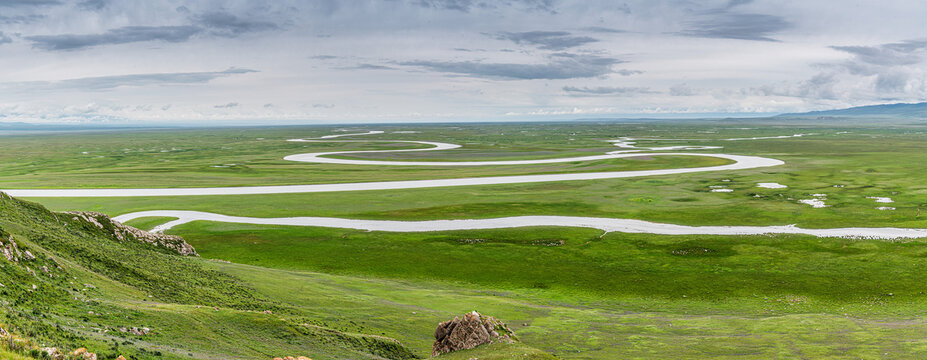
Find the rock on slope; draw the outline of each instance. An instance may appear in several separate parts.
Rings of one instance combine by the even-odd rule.
[[[102,229],[112,233],[119,241],[124,241],[127,239],[132,239],[150,244],[171,250],[185,256],[198,256],[197,251],[181,237],[177,236],[156,233],[152,233],[129,226],[113,220],[105,214],[94,212],[71,211],[63,213],[72,216],[72,220],[82,220]]]
[[[506,326],[502,321],[490,316],[486,316],[474,311],[464,315],[439,324],[434,332],[435,340],[432,353],[433,356],[460,350],[471,349],[481,345],[502,342],[512,343],[518,341],[513,331]]]

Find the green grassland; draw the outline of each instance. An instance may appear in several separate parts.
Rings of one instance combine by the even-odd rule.
[[[723,130],[717,126],[687,127],[664,126],[651,129],[638,126],[590,126],[588,138],[607,139],[627,134],[637,136],[656,133],[665,138],[711,137],[716,138],[780,135],[803,132],[821,134],[799,138],[746,141],[727,141],[649,142],[658,146],[685,144],[725,146],[716,152],[773,157],[785,161],[786,165],[762,169],[622,179],[406,190],[246,196],[168,197],[147,198],[35,199],[54,209],[83,209],[115,214],[141,210],[165,209],[210,211],[233,215],[268,217],[285,216],[330,216],[377,219],[422,219],[477,218],[517,215],[577,215],[628,218],[693,225],[771,225],[796,224],[807,227],[872,226],[926,227],[921,211],[927,210],[927,186],[920,179],[927,177],[927,152],[921,151],[925,135],[923,131],[905,128],[897,129],[838,128],[806,129]],[[314,164],[297,164],[289,166],[324,169],[325,179],[343,182],[401,178],[407,170],[373,166],[349,166],[352,171],[340,171],[344,165]],[[818,193],[828,194],[828,207],[818,210],[797,201]],[[123,179],[138,176],[114,166],[93,171],[113,171],[112,182],[127,186]],[[896,211],[881,211],[869,196],[892,197]],[[757,182],[777,182],[790,186],[786,189],[764,189],[755,187]],[[727,185],[733,193],[711,193],[709,186]],[[458,171],[469,173],[470,168],[441,169],[449,178]],[[320,178],[308,174],[299,183],[317,183]],[[497,136],[484,135],[492,144],[501,142]],[[151,186],[151,174],[145,174],[143,186]],[[66,186],[69,178],[62,174],[58,187]],[[400,134],[427,139],[426,130],[419,134]],[[466,144],[468,139],[441,139]],[[620,160],[625,162],[651,163],[645,160]],[[267,176],[268,183],[275,183],[277,177]],[[549,135],[533,140],[538,142],[555,136]],[[231,185],[222,180],[212,185]],[[672,165],[663,161],[658,167]],[[437,170],[426,167],[425,172]]]
[[[350,334],[380,335],[399,340],[412,354],[427,356],[435,323],[474,309],[509,322],[526,346],[568,359],[657,358],[917,358],[927,356],[927,271],[927,244],[923,240],[899,241],[824,239],[807,236],[667,236],[609,233],[586,229],[536,228],[407,234],[334,229],[193,222],[168,231],[185,237],[206,258],[233,262],[185,259],[197,268],[250,289],[254,299],[239,299],[218,311],[195,308],[183,292],[168,298],[127,278],[103,293],[115,307],[129,307],[159,326],[194,334],[190,339],[159,338],[160,345],[179,340],[196,355],[216,354],[245,336],[263,337],[278,330],[248,330],[262,315],[249,312],[256,306],[273,306],[280,319],[298,318],[339,333],[333,344],[344,347]],[[113,215],[142,210],[196,210],[258,217],[313,216],[399,220],[458,219],[524,215],[566,215],[629,218],[689,225],[795,225],[822,228],[864,226],[927,227],[927,129],[915,126],[873,127],[842,125],[765,126],[735,122],[688,122],[678,123],[479,124],[358,127],[352,130],[387,130],[369,138],[452,142],[465,146],[461,151],[357,155],[352,158],[435,160],[439,161],[542,158],[597,154],[616,149],[602,141],[622,136],[685,139],[719,139],[816,133],[799,138],[740,141],[639,141],[640,146],[717,145],[725,148],[698,152],[765,156],[786,161],[784,166],[740,171],[589,181],[338,193],[132,198],[32,198],[55,210],[95,210]],[[298,128],[196,130],[3,138],[5,146],[36,151],[1,160],[0,188],[25,187],[218,186],[346,182],[717,165],[716,160],[687,157],[617,160],[600,163],[465,168],[383,167],[288,163],[281,157],[301,152],[415,147],[382,143],[285,143],[286,138],[331,135],[333,128]],[[517,346],[479,349],[471,357],[543,356],[534,350]],[[818,193],[827,194],[827,208],[817,209],[797,202]],[[171,219],[146,217],[130,223],[148,229]],[[757,189],[757,182],[776,182],[790,186],[785,189]],[[302,334],[289,341],[314,343],[316,334]],[[877,204],[867,196],[892,197],[894,204]],[[709,186],[733,188],[733,193],[712,193]],[[266,353],[260,346],[234,355]],[[211,168],[223,164],[248,164],[241,168]],[[270,323],[272,329],[290,329],[287,324]],[[416,130],[415,134],[388,134],[397,130]],[[117,155],[123,148],[147,150]],[[895,207],[894,212],[875,209],[883,205]],[[462,352],[445,358],[471,358]],[[222,325],[215,332],[203,324]],[[224,295],[213,301],[232,301]]]
[[[476,167],[434,167],[398,166],[385,170],[379,167],[302,163],[282,160],[284,156],[306,152],[429,148],[419,144],[332,142],[310,143],[286,142],[290,138],[321,136],[333,133],[331,129],[305,128],[156,130],[125,133],[49,134],[3,138],[4,151],[0,153],[0,188],[191,187],[303,184],[425,179],[533,174],[637,170],[723,165],[731,161],[716,158],[662,157],[647,159],[623,159],[531,165]],[[458,137],[448,138],[439,128],[418,134],[386,134],[352,138],[366,140],[444,140],[464,144],[466,149],[398,155],[402,157],[447,161],[483,160],[494,154],[492,159],[509,160],[597,155],[618,149],[594,135],[572,141],[562,139],[550,144],[523,134],[520,141],[504,140],[502,135],[480,134],[478,128],[454,134]],[[492,142],[478,145],[474,140]]]
[[[536,289],[564,298],[615,300],[630,298],[650,298],[674,301],[682,298],[740,302],[751,308],[762,309],[773,299],[794,295],[806,298],[799,310],[868,312],[881,310],[856,302],[860,299],[880,299],[900,306],[914,300],[927,299],[924,294],[927,273],[919,270],[927,265],[927,243],[917,241],[898,243],[875,240],[823,239],[807,236],[662,236],[612,233],[604,235],[595,230],[560,228],[535,228],[425,233],[391,233],[312,228],[263,226],[197,222],[170,231],[188,238],[204,257],[275,268],[360,276],[374,276],[414,281],[458,282],[484,288],[505,290]],[[447,271],[448,263],[467,265]]]

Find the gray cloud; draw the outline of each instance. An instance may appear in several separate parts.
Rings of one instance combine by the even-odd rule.
[[[676,34],[685,36],[711,38],[717,38],[762,41],[779,41],[770,37],[770,36],[780,31],[790,28],[792,24],[781,17],[773,15],[729,12],[725,9],[706,13],[703,20],[695,21],[688,24],[689,28]]]
[[[927,80],[921,68],[927,54],[927,40],[920,39],[874,45],[851,45],[831,46],[832,49],[852,55],[849,59],[838,62],[817,64],[822,70],[810,78],[791,85],[769,85],[749,89],[746,93],[764,96],[788,96],[804,99],[857,101],[861,99],[870,99],[875,94],[880,99],[922,98],[927,89]]]
[[[221,109],[228,109],[238,107],[240,106],[240,104],[236,102],[230,102],[230,103],[218,105],[215,105],[214,108]]]
[[[583,96],[617,95],[628,96],[639,94],[657,94],[657,91],[653,91],[646,87],[581,87],[563,86],[563,91],[570,93],[574,95]]]
[[[474,4],[474,1],[470,0],[420,0],[415,3],[423,7],[441,9],[454,10],[466,12],[470,11],[471,7],[476,6],[482,6],[479,4]]]
[[[854,55],[855,60],[866,64],[882,66],[890,66],[909,65],[920,63],[923,59],[920,53],[927,48],[927,40],[911,40],[903,42],[884,44],[877,46],[832,46],[831,48]]]
[[[350,70],[395,70],[395,68],[388,66],[372,64],[365,63],[361,63],[354,66],[346,67],[341,67],[337,69]]]
[[[636,70],[620,69],[615,71],[615,73],[616,73],[623,76],[629,76],[643,74],[644,72],[645,71]]]
[[[624,62],[618,59],[587,55],[558,53],[552,55],[547,63],[541,64],[491,63],[472,61],[411,61],[398,63],[400,65],[418,67],[433,71],[483,78],[518,80],[587,78],[603,76],[612,73],[612,66]]]
[[[33,47],[45,50],[74,50],[103,45],[151,41],[182,42],[201,32],[200,28],[192,26],[128,26],[97,34],[72,34],[29,36],[24,38],[33,42]]]
[[[312,107],[315,108],[321,108],[330,109],[335,107],[335,105],[333,104],[313,104]]]
[[[0,0],[0,7],[18,7],[52,5],[58,5],[62,3],[57,0]]]
[[[6,35],[2,32],[0,32],[0,45],[12,42],[12,39],[8,36]]]
[[[593,27],[588,27],[582,28],[582,30],[590,32],[603,33],[624,33],[627,31],[622,30],[604,27],[596,26],[591,26]]]
[[[217,78],[256,72],[256,70],[235,68],[231,68],[223,71],[208,72],[167,73],[135,74],[69,79],[51,82],[29,82],[8,84],[26,89],[67,89],[92,90],[104,90],[127,86],[169,85],[206,83]]]
[[[542,49],[551,50],[563,50],[598,41],[597,39],[586,36],[572,36],[570,32],[556,31],[532,31],[528,32],[505,32],[497,34],[496,38],[502,40],[509,40],[519,44],[528,44],[537,46]]]
[[[265,31],[279,29],[278,25],[272,22],[266,21],[246,19],[221,10],[216,12],[211,12],[200,15],[194,18],[197,23],[210,30],[212,34],[220,36],[234,37],[246,33]]]
[[[522,0],[498,1],[451,0],[416,0],[412,2],[422,7],[465,12],[469,12],[474,9],[497,9],[499,5],[514,6],[528,10],[537,10],[553,12],[553,6],[554,0]]]
[[[696,95],[695,90],[690,87],[686,84],[678,84],[671,87],[670,86],[669,93],[672,96],[692,96]]]
[[[858,84],[866,84],[883,97],[887,94],[909,94],[918,88],[922,88],[927,81],[918,68],[924,61],[924,56],[927,51],[927,40],[922,39],[866,46],[832,46],[830,48],[853,55],[849,60],[843,62],[820,65],[826,70],[811,79],[804,81],[799,87],[799,95],[810,95],[826,99],[834,99],[838,98],[835,88],[841,83],[839,75],[844,74],[844,80],[853,81],[853,77],[859,77],[863,80]]]
[[[876,78],[875,85],[877,90],[881,92],[896,93],[904,92],[912,76],[907,71],[897,70],[890,70],[879,73]]]
[[[110,0],[85,0],[78,3],[78,7],[85,10],[100,10],[107,6]]]
[[[835,88],[839,81],[835,73],[821,73],[805,81],[801,82],[797,89],[797,93],[789,95],[806,98],[823,99],[833,100],[838,98]]]
[[[34,23],[45,18],[45,15],[31,14],[30,15],[26,15],[6,16],[0,15],[0,23],[5,24],[27,24]]]
[[[754,2],[754,0],[729,0],[728,4],[725,7],[725,9],[730,9],[739,6],[749,4]]]
[[[806,80],[798,82],[795,84],[769,84],[761,86],[742,89],[741,92],[746,95],[766,97],[776,96],[793,97],[805,99],[822,100],[838,100],[844,95],[837,90],[841,80],[836,72],[822,72]]]

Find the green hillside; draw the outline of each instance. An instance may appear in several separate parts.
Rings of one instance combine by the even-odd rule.
[[[172,359],[189,358],[212,359],[255,359],[302,355],[317,359],[409,359],[419,357],[399,342],[381,335],[376,336],[326,327],[324,323],[304,316],[285,304],[258,293],[237,278],[211,268],[208,261],[192,256],[181,256],[168,249],[114,234],[112,223],[88,221],[70,214],[51,212],[38,205],[3,196],[0,200],[0,228],[5,256],[0,256],[0,327],[14,335],[0,347],[0,358],[43,357],[42,348],[55,347],[66,353],[82,347],[98,354],[100,359],[116,359],[120,354],[129,359]]]

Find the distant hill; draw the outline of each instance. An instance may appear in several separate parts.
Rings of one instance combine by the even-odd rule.
[[[783,114],[776,116],[779,117],[859,117],[864,116],[910,118],[920,118],[927,119],[927,101],[920,103],[902,103],[875,105],[855,107],[842,109]]]

